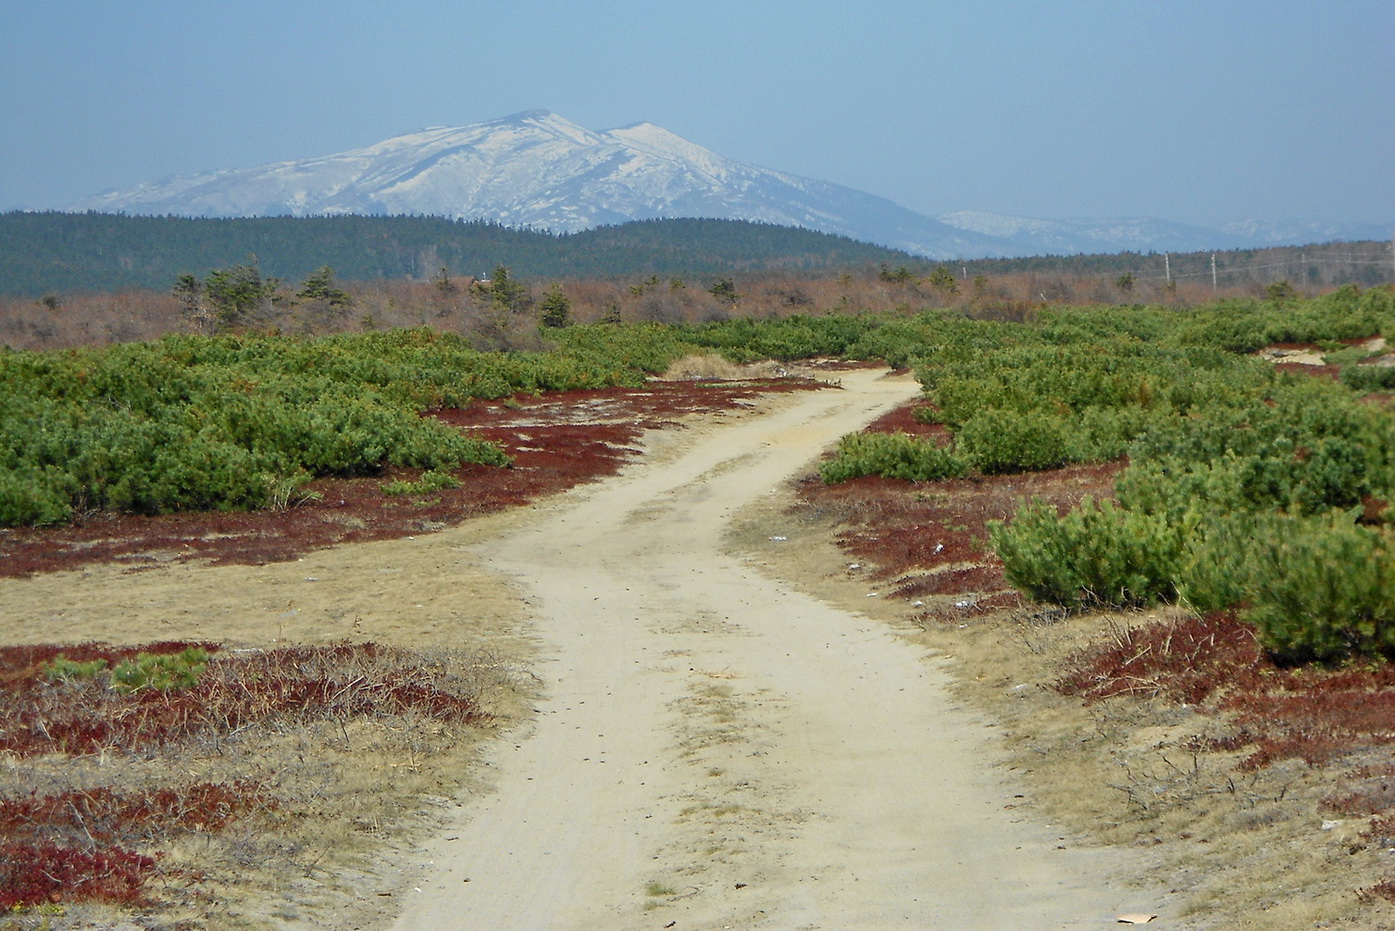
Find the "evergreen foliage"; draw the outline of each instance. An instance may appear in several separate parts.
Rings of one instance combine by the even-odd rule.
[[[334,286],[334,270],[326,264],[306,278],[296,296],[301,299],[310,301],[321,302],[331,307],[346,307],[352,303],[352,297],[345,291]]]
[[[932,481],[966,475],[966,464],[951,451],[902,433],[863,433],[847,435],[840,440],[838,454],[820,467],[821,478],[828,483],[835,483],[866,475],[873,475],[909,481]]]
[[[498,308],[510,312],[520,312],[526,309],[529,300],[527,287],[519,281],[515,280],[507,266],[501,264],[495,266],[493,274],[487,285],[492,301]]]
[[[567,344],[552,353],[487,354],[475,351],[462,339],[425,330],[407,330],[305,340],[266,336],[170,336],[154,343],[48,353],[0,352],[0,479],[0,526],[45,525],[100,510],[151,514],[178,510],[260,508],[293,498],[294,490],[317,475],[374,475],[389,465],[448,470],[464,462],[507,465],[498,447],[418,415],[424,411],[517,392],[634,385],[694,348],[665,327],[642,328],[575,327],[565,331]]]
[[[1125,510],[1108,501],[1086,499],[1075,509],[1063,515],[1037,499],[1020,508],[1008,528],[997,522],[991,528],[991,541],[1005,565],[1008,580],[1037,599],[1069,607],[1092,606],[1135,607],[1175,597],[1179,563],[1185,537],[1183,524],[1170,524],[1161,517]]]
[[[1201,611],[1238,607],[1276,656],[1287,661],[1334,660],[1356,653],[1395,655],[1395,570],[1391,570],[1391,531],[1379,515],[1385,502],[1395,499],[1395,420],[1387,407],[1361,403],[1347,387],[1324,379],[1285,375],[1241,353],[1273,341],[1305,341],[1331,346],[1387,331],[1395,317],[1389,294],[1345,289],[1312,301],[1230,302],[1182,316],[1120,309],[1111,320],[1091,311],[1050,315],[993,349],[989,333],[943,339],[924,355],[922,377],[939,419],[956,426],[956,447],[971,467],[986,472],[1092,458],[1128,436],[1129,465],[1117,480],[1118,502],[1087,501],[1063,515],[1040,502],[1025,502],[1010,522],[993,527],[992,540],[1010,580],[1037,599],[1069,606],[1131,607],[1180,597]]]
[[[687,278],[770,268],[805,270],[868,266],[886,260],[919,267],[923,261],[902,252],[808,230],[735,220],[679,219],[640,221],[564,235],[506,227],[496,223],[407,216],[264,217],[220,219],[15,211],[0,214],[0,293],[37,297],[52,293],[143,288],[165,291],[183,274],[201,279],[215,269],[233,267],[255,252],[263,273],[285,280],[303,280],[328,264],[345,280],[392,278],[432,279],[448,287],[452,276],[481,276],[502,262],[522,277],[571,278],[643,274]]]
[[[279,299],[280,280],[275,278],[263,279],[254,256],[249,263],[211,271],[203,284],[203,295],[211,306],[212,315],[220,329],[229,329],[262,323],[269,315],[272,304]]]
[[[571,304],[570,300],[558,284],[554,284],[545,296],[540,305],[540,325],[545,328],[552,329],[559,329],[569,326],[571,322]]]
[[[719,279],[710,286],[708,290],[717,300],[725,304],[733,305],[738,303],[739,297],[732,279],[727,276]]]

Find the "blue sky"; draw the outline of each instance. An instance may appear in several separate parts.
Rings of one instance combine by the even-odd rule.
[[[633,2],[629,0],[474,2],[438,0],[0,0],[0,208],[60,208],[99,191],[191,172],[327,154],[431,125],[464,125],[536,107],[598,131],[647,119],[731,158],[873,192],[930,215],[963,208],[1049,218],[1145,215],[1201,224],[1244,218],[1395,222],[1395,8],[1393,0],[1146,2],[987,0],[948,3],[931,0]]]

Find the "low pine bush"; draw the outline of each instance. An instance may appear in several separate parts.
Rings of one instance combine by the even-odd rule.
[[[1341,368],[1340,381],[1357,392],[1386,391],[1395,389],[1395,366],[1381,365],[1348,365]]]
[[[964,462],[951,450],[939,447],[935,443],[899,433],[881,433],[850,434],[841,438],[836,456],[821,466],[820,475],[825,482],[831,484],[866,475],[911,481],[930,481],[963,476],[967,470]]]
[[[1007,580],[1034,599],[1071,608],[1090,606],[1121,608],[1134,607],[1174,598],[1185,536],[1182,527],[1172,525],[1162,517],[1127,511],[1110,502],[1085,498],[1079,507],[1061,516],[1052,505],[1037,499],[1022,505],[1009,523],[991,522],[990,541],[1004,565]]]
[[[1242,618],[1256,626],[1264,642],[1278,657],[1288,662],[1333,661],[1355,654],[1395,656],[1395,544],[1392,534],[1356,525],[1348,514],[1308,519],[1276,517],[1259,522],[1246,564],[1245,595],[1248,604],[1241,612]]]
[[[390,495],[426,495],[442,490],[460,487],[461,482],[451,474],[445,472],[427,471],[416,481],[397,480],[382,485],[383,492]]]
[[[65,487],[70,484],[66,475],[53,468],[40,469],[36,468],[8,469],[0,467],[0,526],[43,526],[65,523],[71,518],[72,505]]]
[[[61,653],[43,667],[44,674],[51,680],[87,679],[92,678],[105,671],[108,665],[107,660],[100,658],[84,661],[70,659],[65,654]]]
[[[1000,474],[1046,470],[1058,467],[1070,461],[1071,438],[1066,420],[1043,412],[988,408],[972,416],[956,435],[957,444],[966,462],[972,467],[986,474]]]
[[[118,663],[111,671],[111,685],[117,692],[133,692],[143,689],[155,689],[161,691],[172,691],[186,689],[195,685],[206,668],[209,659],[207,651],[197,647],[188,647],[181,652],[160,654],[140,653],[133,659]]]
[[[189,688],[197,684],[208,663],[209,653],[204,648],[189,646],[178,652],[140,652],[134,656],[122,659],[110,668],[107,659],[99,657],[86,660],[73,660],[62,652],[41,667],[47,679],[60,681],[77,681],[93,679],[105,673],[113,690],[123,694],[149,689],[164,691],[175,691]]]

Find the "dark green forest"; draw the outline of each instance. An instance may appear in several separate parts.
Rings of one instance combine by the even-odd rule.
[[[1144,284],[1217,284],[1222,288],[1286,280],[1299,287],[1374,286],[1390,281],[1395,270],[1389,242],[1362,242],[1182,254],[1134,253],[938,261],[811,230],[736,220],[702,219],[645,220],[563,235],[484,222],[413,216],[266,217],[221,219],[133,216],[99,213],[13,212],[0,214],[0,296],[38,297],[49,294],[147,289],[166,292],[181,274],[205,275],[212,270],[246,263],[252,255],[263,274],[284,280],[299,280],[328,264],[342,280],[430,279],[444,267],[451,276],[481,276],[501,263],[522,277],[551,279],[631,276],[694,277],[770,270],[816,274],[837,270],[883,266],[924,277],[943,265],[964,280],[1019,275],[1059,278],[1107,276]],[[1063,297],[1043,292],[1042,301]]]
[[[341,279],[431,278],[443,267],[453,276],[480,276],[502,263],[521,276],[549,278],[591,278],[641,274],[694,276],[760,269],[817,270],[882,263],[922,266],[930,264],[908,254],[810,230],[714,218],[641,221],[565,235],[434,217],[276,217],[217,219],[131,216],[96,213],[0,213],[0,295],[39,296],[44,294],[141,288],[166,291],[181,274],[205,275],[211,270],[246,262],[253,255],[264,275],[296,281],[325,265],[332,266]]]

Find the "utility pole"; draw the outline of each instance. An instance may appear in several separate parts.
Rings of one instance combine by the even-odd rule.
[[[1217,283],[1216,260],[1215,253],[1211,253],[1211,268],[1213,288],[1213,295],[1217,290]]]
[[[1170,254],[1165,252],[1165,280],[1167,285],[1170,286],[1171,282],[1170,273]],[[1392,237],[1392,242],[1395,243],[1395,236]]]

